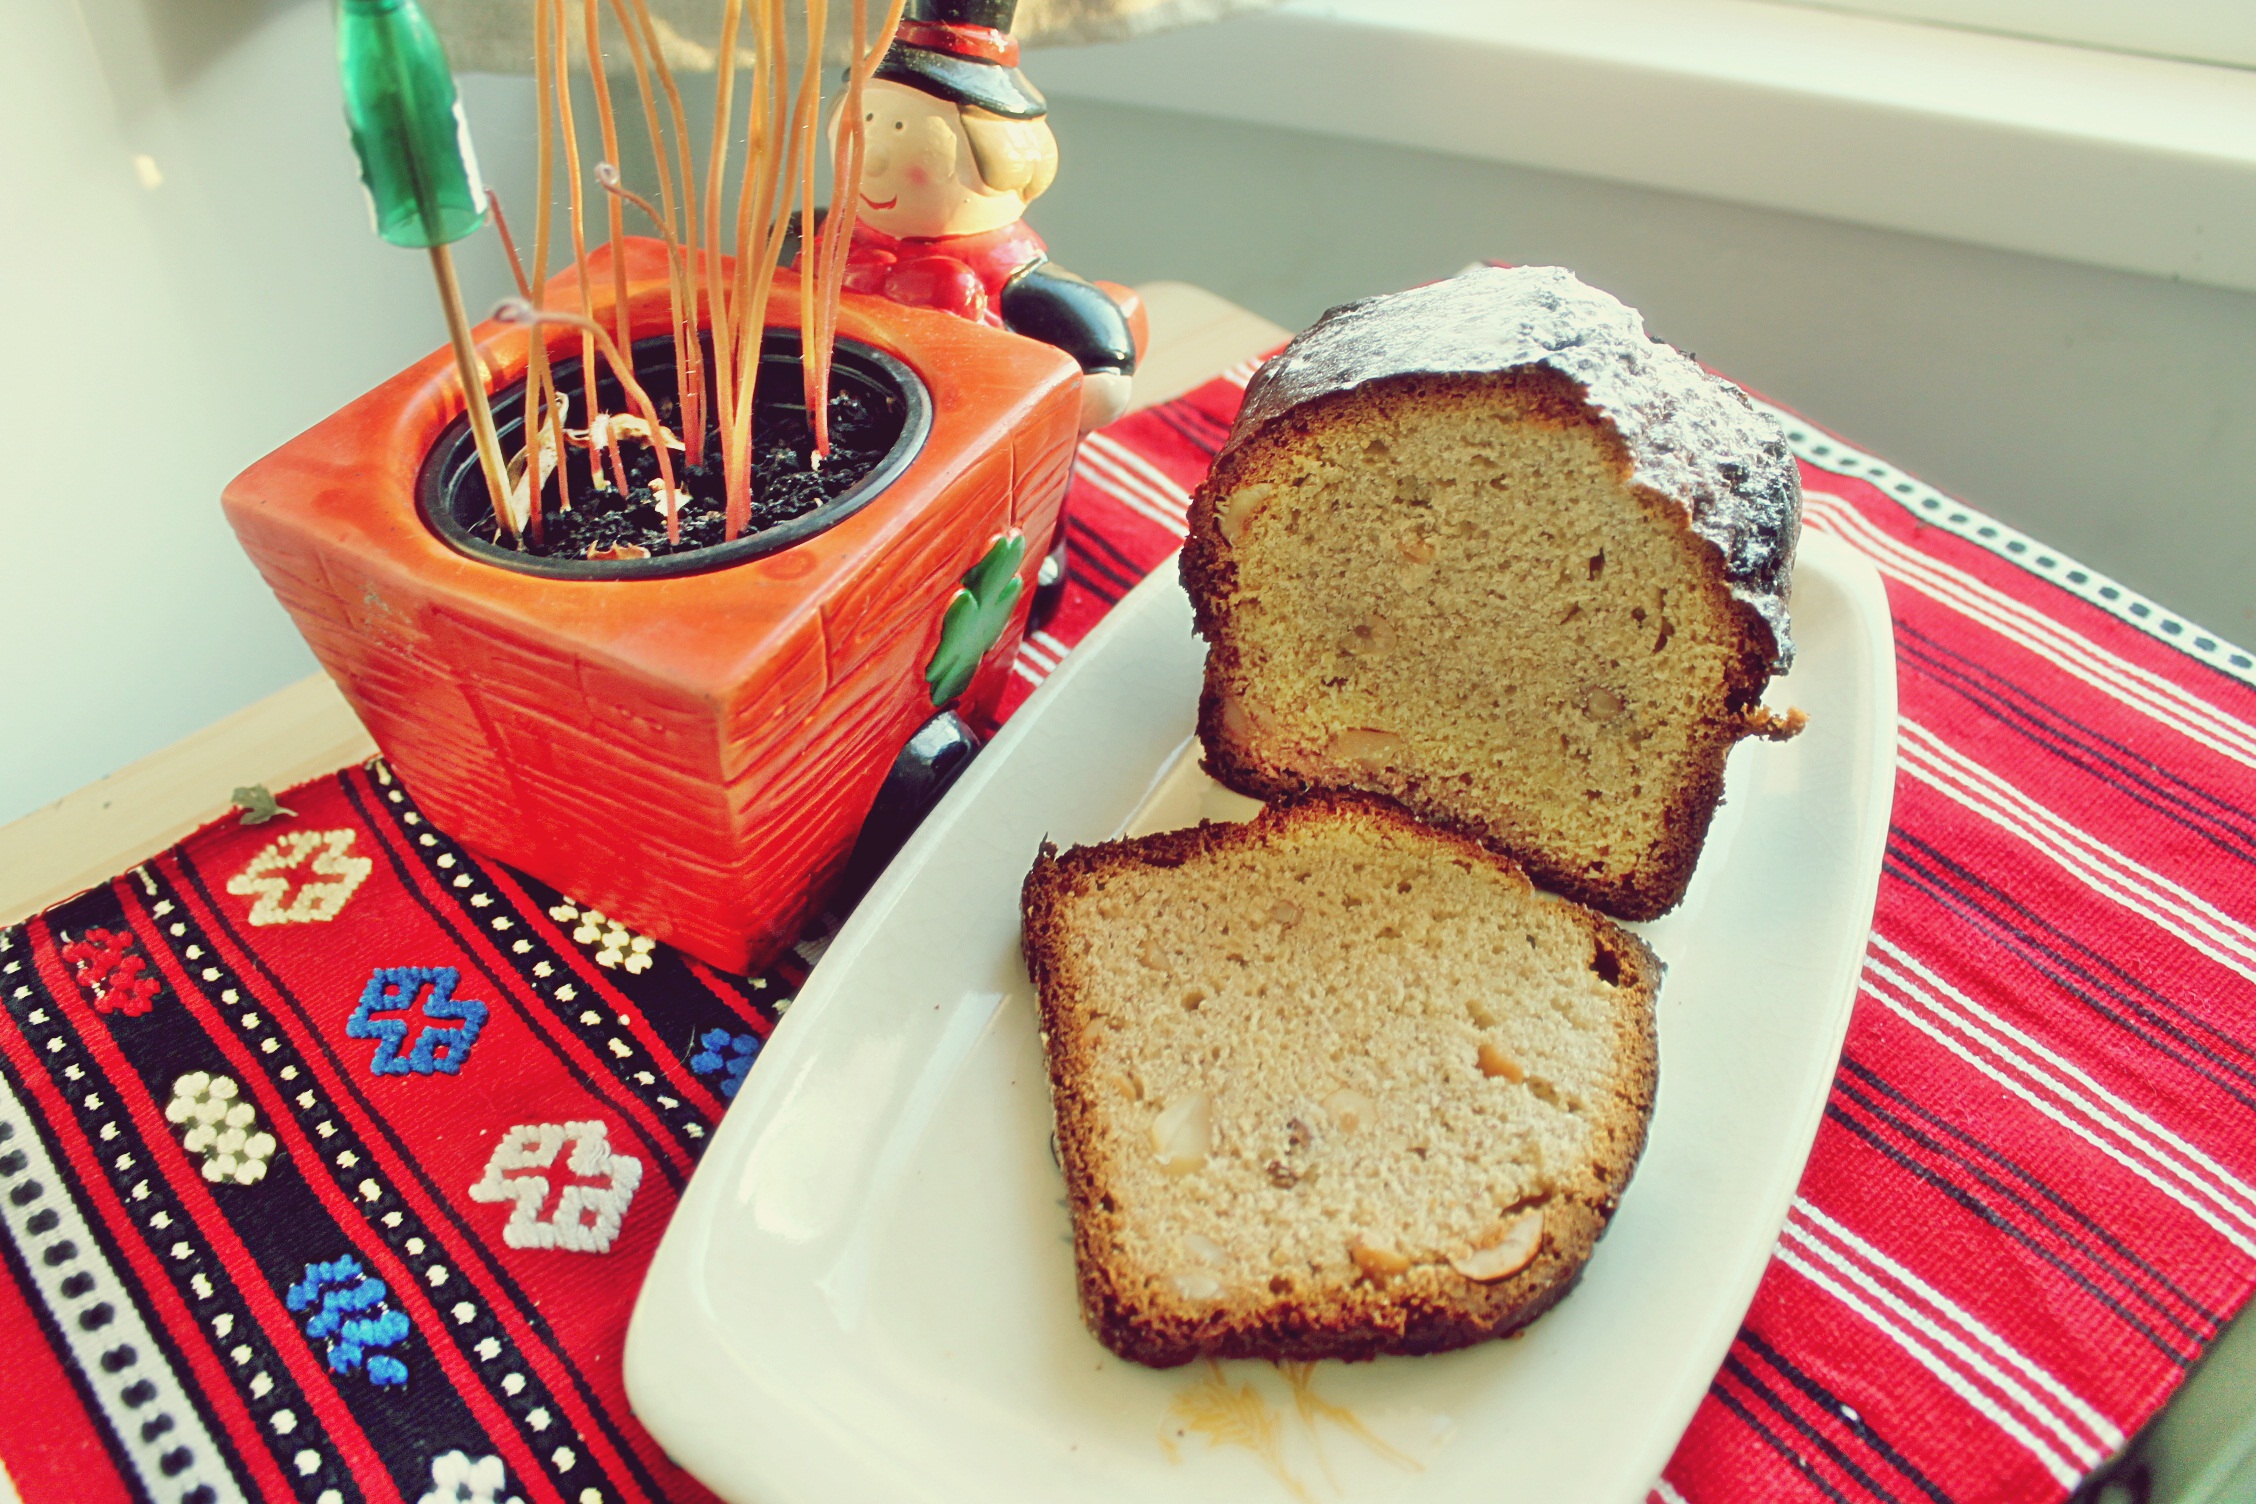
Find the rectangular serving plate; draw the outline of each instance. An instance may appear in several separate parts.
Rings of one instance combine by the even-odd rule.
[[[1018,889],[1041,841],[1083,843],[1252,810],[1199,773],[1190,739],[1204,655],[1171,564],[1132,592],[1014,717],[854,912],[779,1027],[692,1179],[646,1279],[627,1340],[626,1380],[636,1413],[672,1456],[725,1499],[746,1504],[988,1504],[1000,1498],[1095,1501],[1402,1500],[1614,1504],[1644,1498],[1707,1387],[1766,1267],[1826,1102],[1861,968],[1892,803],[1896,706],[1892,627],[1878,574],[1846,545],[1805,533],[1792,601],[1799,660],[1770,698],[1808,711],[1809,728],[1788,744],[1742,743],[1686,902],[1640,931],[1669,965],[1659,1006],[1660,1082],[1647,1151],[1579,1290],[1519,1338],[1450,1354],[1285,1372],[1257,1362],[1146,1370],[1104,1351],[1080,1324],[1063,1181],[1052,1156],[1050,1100],[1031,990],[1019,954]]]

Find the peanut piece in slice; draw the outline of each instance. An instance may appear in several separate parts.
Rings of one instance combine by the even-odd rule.
[[[1172,1177],[1190,1174],[1204,1167],[1211,1149],[1212,1107],[1210,1098],[1203,1093],[1193,1093],[1168,1104],[1155,1118],[1151,1131],[1153,1146],[1164,1171]]]
[[[1388,1243],[1357,1234],[1350,1241],[1348,1250],[1351,1258],[1366,1276],[1379,1283],[1408,1272],[1411,1267],[1411,1260]]]
[[[1273,717],[1264,703],[1225,689],[1220,696],[1219,713],[1225,739],[1240,746],[1245,746],[1266,734],[1273,724]]]
[[[1202,1269],[1176,1274],[1172,1281],[1179,1296],[1187,1301],[1206,1302],[1219,1298],[1223,1292],[1223,1284],[1217,1276]]]
[[[1267,484],[1255,484],[1239,488],[1223,499],[1217,510],[1217,519],[1226,541],[1235,546],[1245,542],[1264,504],[1274,492],[1274,486]]]
[[[1525,1071],[1518,1061],[1498,1043],[1483,1039],[1478,1049],[1478,1065],[1484,1077],[1501,1078],[1516,1085],[1525,1079]]]
[[[1468,1280],[1485,1283],[1501,1280],[1517,1272],[1533,1260],[1541,1245],[1543,1226],[1542,1210],[1538,1206],[1505,1219],[1485,1234],[1473,1248],[1462,1254],[1451,1254],[1448,1261],[1453,1269]]]
[[[1354,656],[1380,656],[1394,651],[1398,641],[1395,629],[1383,616],[1374,613],[1359,619],[1339,641],[1340,650]]]
[[[1329,745],[1331,755],[1343,761],[1352,762],[1371,773],[1383,772],[1398,760],[1406,747],[1400,735],[1378,728],[1346,728],[1334,734]]]
[[[1376,1106],[1372,1099],[1362,1092],[1350,1087],[1343,1087],[1334,1091],[1325,1098],[1322,1105],[1337,1130],[1343,1133],[1353,1133],[1375,1122]]]

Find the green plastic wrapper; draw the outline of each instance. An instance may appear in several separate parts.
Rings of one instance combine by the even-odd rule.
[[[341,0],[338,16],[339,60],[346,116],[375,230],[387,243],[425,249],[459,240],[480,227],[486,215],[485,193],[457,93],[441,43],[415,0]]]

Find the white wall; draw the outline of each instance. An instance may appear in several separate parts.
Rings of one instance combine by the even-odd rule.
[[[1051,90],[1063,158],[1057,185],[1031,212],[1061,261],[1083,273],[1131,283],[1165,276],[1199,283],[1296,329],[1334,303],[1429,279],[1483,258],[1566,265],[1645,311],[1651,329],[1749,385],[2245,646],[2256,630],[2256,296],[1428,152],[1067,97]],[[1042,52],[1027,67],[1041,81]]]
[[[444,339],[425,257],[386,246],[370,232],[341,118],[328,5],[247,0],[6,0],[0,67],[0,310],[0,456],[0,822],[15,817],[312,671],[313,661],[224,526],[217,499],[225,481],[251,461]],[[486,167],[504,184],[525,178],[523,81],[469,79],[464,91]],[[482,307],[503,290],[499,258],[482,236],[463,252],[468,297]],[[162,185],[143,187],[135,156],[152,161]]]

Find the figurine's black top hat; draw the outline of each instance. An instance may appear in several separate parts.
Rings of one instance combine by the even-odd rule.
[[[896,38],[873,76],[916,88],[962,106],[974,106],[1007,118],[1030,119],[1046,115],[1046,99],[1018,68],[1018,42],[1009,33],[1018,0],[908,0]]]

